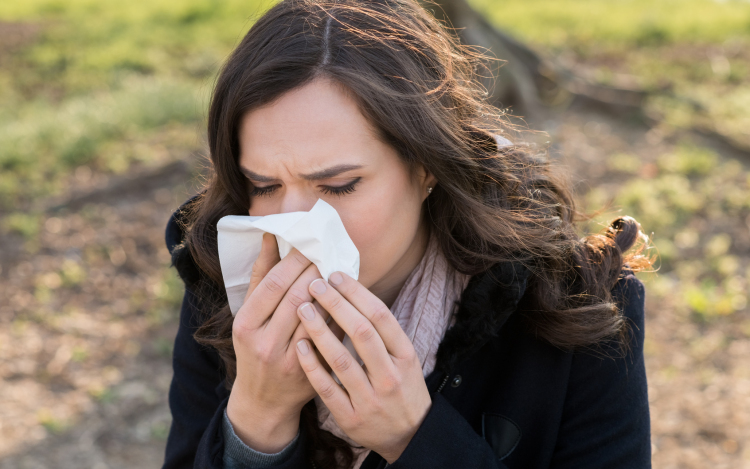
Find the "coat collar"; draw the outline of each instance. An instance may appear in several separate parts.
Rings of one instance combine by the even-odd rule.
[[[447,374],[461,361],[478,350],[494,337],[516,309],[527,288],[531,271],[521,263],[510,261],[495,264],[486,271],[472,277],[462,295],[456,315],[456,322],[446,333],[438,348],[435,369]]]

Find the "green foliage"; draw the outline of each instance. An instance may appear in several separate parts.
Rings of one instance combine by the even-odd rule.
[[[159,80],[128,80],[118,89],[69,99],[58,105],[42,101],[30,102],[0,122],[0,208],[14,205],[32,198],[56,193],[65,187],[66,179],[75,168],[85,164],[100,170],[113,170],[111,162],[117,162],[118,157],[126,160],[126,165],[149,155],[132,153],[132,142],[140,140],[152,133],[169,126],[195,124],[201,119],[203,106],[194,87],[177,81],[167,82]]]
[[[16,212],[9,215],[3,220],[3,225],[4,231],[14,232],[20,234],[27,239],[33,239],[38,234],[41,223],[41,219],[39,215]]]
[[[171,131],[195,136],[190,140],[193,150],[197,144],[198,127],[204,116],[212,77],[223,59],[250,25],[253,18],[263,13],[274,2],[226,0],[161,0],[126,2],[90,0],[31,0],[23,2],[0,2],[0,21],[25,24],[32,33],[28,42],[20,48],[1,52],[4,65],[0,70],[0,212],[12,210],[22,211],[31,206],[33,200],[64,192],[77,181],[70,177],[76,168],[85,167],[99,173],[124,172],[135,162],[148,162],[157,154],[165,154],[164,148],[155,148],[154,142]],[[12,228],[31,236],[30,225],[20,223],[17,215]]]
[[[106,87],[120,75],[133,73],[151,75],[209,77],[216,69],[217,65],[250,25],[251,20],[264,12],[273,2],[226,0],[163,0],[123,2],[90,0],[30,0],[22,2],[3,2],[0,6],[0,20],[45,24],[41,37],[24,53],[23,62],[28,64],[30,73],[26,77],[32,81],[23,87],[54,87],[85,94],[92,88]]]
[[[704,148],[683,144],[673,153],[663,155],[656,160],[658,167],[668,173],[677,173],[686,176],[690,176],[707,175],[714,169],[719,162],[718,156],[713,152]]]
[[[471,0],[470,3],[494,23],[521,37],[539,44],[558,49],[588,49],[604,45],[625,48],[652,46],[681,42],[691,43],[722,42],[730,37],[750,35],[750,6],[747,2],[733,1],[720,2],[708,0],[612,0],[608,1],[588,0]]]
[[[750,280],[750,267],[746,266],[747,272],[742,271],[748,253],[739,252],[734,245],[732,233],[746,229],[745,220],[750,221],[750,180],[745,169],[736,161],[723,159],[710,150],[681,142],[673,151],[656,158],[655,173],[649,177],[633,177],[623,184],[614,196],[613,205],[620,213],[635,217],[650,235],[659,255],[659,276],[649,276],[650,291],[658,297],[667,298],[676,303],[676,307],[700,321],[709,321],[747,308],[747,291]],[[633,175],[637,172],[635,161],[629,155],[614,155],[608,159],[608,168]],[[588,202],[589,211],[600,207],[607,202],[608,194],[600,190],[589,193]],[[611,213],[595,219],[591,227],[600,226],[611,217]]]

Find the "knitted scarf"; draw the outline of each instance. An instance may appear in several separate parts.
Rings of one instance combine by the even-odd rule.
[[[425,253],[420,262],[410,274],[392,306],[391,310],[401,327],[412,342],[422,365],[423,376],[428,376],[433,370],[436,363],[436,355],[438,347],[445,333],[455,321],[454,308],[470,277],[454,270],[448,263],[439,248],[437,238],[431,233]],[[324,429],[343,439],[352,446],[355,458],[352,468],[358,469],[369,453],[369,449],[360,447],[343,432],[320,397],[316,395],[315,399],[320,429]]]

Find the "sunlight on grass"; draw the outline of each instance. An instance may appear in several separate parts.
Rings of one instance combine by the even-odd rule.
[[[93,87],[105,86],[119,74],[136,73],[175,76],[209,77],[214,73],[220,62],[249,27],[253,20],[274,3],[265,1],[165,0],[122,2],[86,0],[57,1],[53,0],[31,0],[22,2],[0,2],[0,20],[45,24],[41,38],[25,52],[24,63],[28,65],[28,73],[23,76],[32,83],[24,83],[23,88],[37,87],[61,89],[65,92],[86,93]]]
[[[711,42],[722,42],[733,36],[747,36],[750,32],[750,3],[739,1],[685,0],[612,0],[608,1],[590,0],[470,0],[470,4],[486,15],[490,21],[525,39],[544,46],[561,49],[609,46],[626,47],[639,47],[660,45],[679,42],[698,43]]]
[[[199,100],[195,87],[177,81],[165,82],[158,80],[129,80],[120,89],[69,99],[56,106],[43,101],[31,102],[0,120],[0,206],[9,207],[32,198],[56,193],[63,189],[72,170],[84,164],[99,170],[119,172],[117,164],[126,168],[132,162],[147,159],[152,155],[132,151],[136,142],[167,126],[196,124],[202,119],[205,103]],[[19,228],[25,233],[30,228]]]
[[[654,247],[658,253],[658,272],[644,276],[651,293],[660,298],[671,298],[677,309],[702,321],[744,310],[747,306],[747,291],[750,278],[750,266],[743,267],[742,257],[747,254],[736,250],[729,230],[744,229],[745,219],[750,224],[750,178],[740,163],[733,160],[723,160],[712,151],[683,142],[672,152],[657,157],[656,174],[650,178],[635,177],[625,182],[614,195],[600,190],[591,190],[587,199],[589,211],[598,208],[612,200],[613,208],[638,220],[646,232],[651,234]],[[611,212],[591,220],[588,230],[595,230],[613,216]],[[609,167],[631,169],[632,162],[626,160]],[[620,159],[623,155],[614,155],[611,159]]]

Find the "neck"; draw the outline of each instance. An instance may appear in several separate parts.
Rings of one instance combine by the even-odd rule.
[[[369,288],[371,292],[383,301],[389,309],[391,308],[408,277],[421,261],[426,251],[430,234],[428,223],[421,223],[411,244],[405,254],[398,262],[384,277]]]

